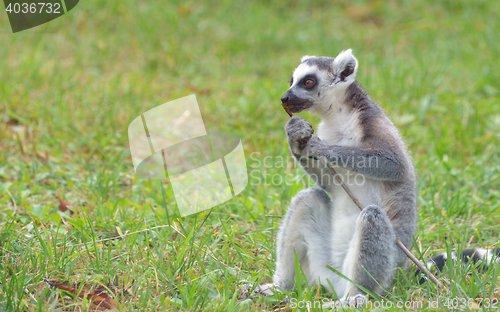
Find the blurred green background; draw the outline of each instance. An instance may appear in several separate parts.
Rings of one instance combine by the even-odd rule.
[[[278,100],[288,87],[289,77],[304,54],[333,56],[350,47],[359,61],[358,80],[400,129],[414,160],[419,178],[419,223],[414,252],[424,258],[440,250],[495,245],[499,240],[499,198],[500,78],[499,1],[297,1],[279,2],[257,1],[87,1],[81,2],[66,15],[36,28],[12,34],[5,11],[0,16],[0,238],[3,247],[0,253],[0,307],[47,310],[78,306],[91,309],[89,303],[47,287],[44,278],[108,286],[122,310],[145,309],[226,310],[230,307],[278,307],[278,301],[235,302],[241,280],[271,280],[275,257],[274,235],[291,197],[306,184],[299,167],[275,164],[277,158],[289,156],[283,127],[288,119]],[[270,182],[266,186],[252,178],[244,193],[209,212],[180,219],[172,209],[167,219],[159,181],[142,181],[135,176],[128,148],[127,126],[137,115],[158,105],[195,93],[208,130],[232,132],[242,137],[250,173],[256,177],[281,175],[286,170],[299,176],[292,185]],[[494,289],[483,276],[474,287],[452,274],[458,284],[468,285],[451,289],[471,298]],[[398,298],[407,298],[420,289],[416,282],[402,279],[391,293]],[[59,212],[56,194],[77,207],[73,216]],[[172,234],[170,228],[146,229],[175,221],[181,235]],[[174,206],[171,187],[164,182],[168,209]],[[268,156],[274,162],[270,169],[256,162]],[[319,118],[301,114],[315,126]],[[122,237],[123,233],[145,230],[139,233]],[[120,237],[100,244],[99,239]],[[421,298],[437,295],[429,290]],[[89,242],[90,250],[79,244]]]

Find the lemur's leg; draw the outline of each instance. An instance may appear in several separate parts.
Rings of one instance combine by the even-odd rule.
[[[379,294],[390,285],[392,278],[395,273],[397,254],[396,246],[394,242],[395,236],[391,223],[387,216],[381,208],[374,205],[370,205],[361,212],[357,220],[356,230],[351,242],[349,249],[343,263],[342,272],[345,276],[354,282],[372,292]],[[347,283],[345,291],[344,298],[364,294],[364,292],[352,283]]]
[[[291,289],[294,283],[295,275],[294,253],[296,253],[297,257],[309,283],[314,285],[321,277],[321,284],[328,285],[327,278],[333,286],[339,278],[334,272],[325,267],[325,263],[333,266],[331,259],[332,247],[330,243],[332,230],[331,217],[332,203],[326,192],[316,187],[312,187],[301,191],[293,198],[279,231],[277,245],[277,257],[276,270],[273,279],[273,284],[285,290]],[[261,285],[261,290],[272,285]]]

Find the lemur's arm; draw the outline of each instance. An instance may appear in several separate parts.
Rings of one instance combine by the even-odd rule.
[[[327,161],[336,165],[376,179],[391,181],[399,181],[404,176],[405,170],[404,160],[396,154],[391,152],[381,152],[371,149],[334,145],[329,145],[318,137],[313,135],[302,152],[302,156],[311,158],[319,159],[323,158]]]
[[[406,166],[403,158],[395,153],[387,152],[379,152],[375,150],[335,145],[329,145],[316,136],[312,136],[313,132],[312,127],[302,118],[292,117],[285,127],[287,134],[291,152],[299,161],[309,175],[314,174],[319,170],[324,174],[318,160],[323,159],[331,163],[367,176],[377,179],[391,181],[399,181],[404,175]],[[311,161],[316,160],[316,165]]]
[[[335,179],[331,177],[331,174],[324,162],[316,159],[306,157],[302,157],[302,152],[311,138],[314,131],[311,125],[301,118],[296,117],[292,117],[285,127],[291,154],[296,158],[298,163],[302,166],[304,170],[317,185],[325,189],[329,188]]]

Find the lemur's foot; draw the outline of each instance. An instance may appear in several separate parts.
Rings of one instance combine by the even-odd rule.
[[[361,309],[365,307],[368,301],[366,295],[359,294],[354,296],[353,296],[346,299],[336,300],[338,301],[333,300],[329,302],[324,303],[321,307],[325,309],[328,308],[350,308]]]
[[[251,292],[250,292],[254,284],[247,284],[241,287],[240,295],[239,299],[242,300],[255,296],[262,295],[266,297],[269,297],[283,294],[279,287],[272,283],[268,283],[266,284],[259,285]],[[278,300],[284,303],[290,302],[288,296],[284,297],[284,299],[281,295]]]
[[[302,118],[297,117],[293,117],[286,123],[285,129],[288,139],[290,147],[293,153],[297,155],[301,155],[304,148],[314,132],[312,126],[306,121]]]
[[[277,292],[278,293],[282,293],[277,289],[276,289],[274,284],[270,283],[266,283],[268,284],[257,285],[254,290],[250,293],[250,292],[254,285],[252,284],[247,284],[242,286],[241,289],[240,299],[245,299],[253,295],[257,295],[272,296]]]

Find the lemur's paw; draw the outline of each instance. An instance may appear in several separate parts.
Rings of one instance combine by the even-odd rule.
[[[254,284],[247,284],[242,286],[241,288],[240,295],[240,299],[245,299],[251,296],[256,295],[272,296],[276,293],[282,293],[277,289],[276,289],[274,284],[270,283],[266,284],[264,284],[256,286],[255,289],[251,292],[252,287],[253,288]]]
[[[327,155],[326,154],[328,149],[328,144],[317,136],[312,136],[308,141],[305,147],[302,152],[302,156],[317,159],[318,159]]]
[[[311,125],[306,121],[302,118],[297,117],[293,117],[286,123],[285,129],[290,147],[293,153],[300,155],[302,151],[305,147],[310,138],[311,138],[314,131]]]

